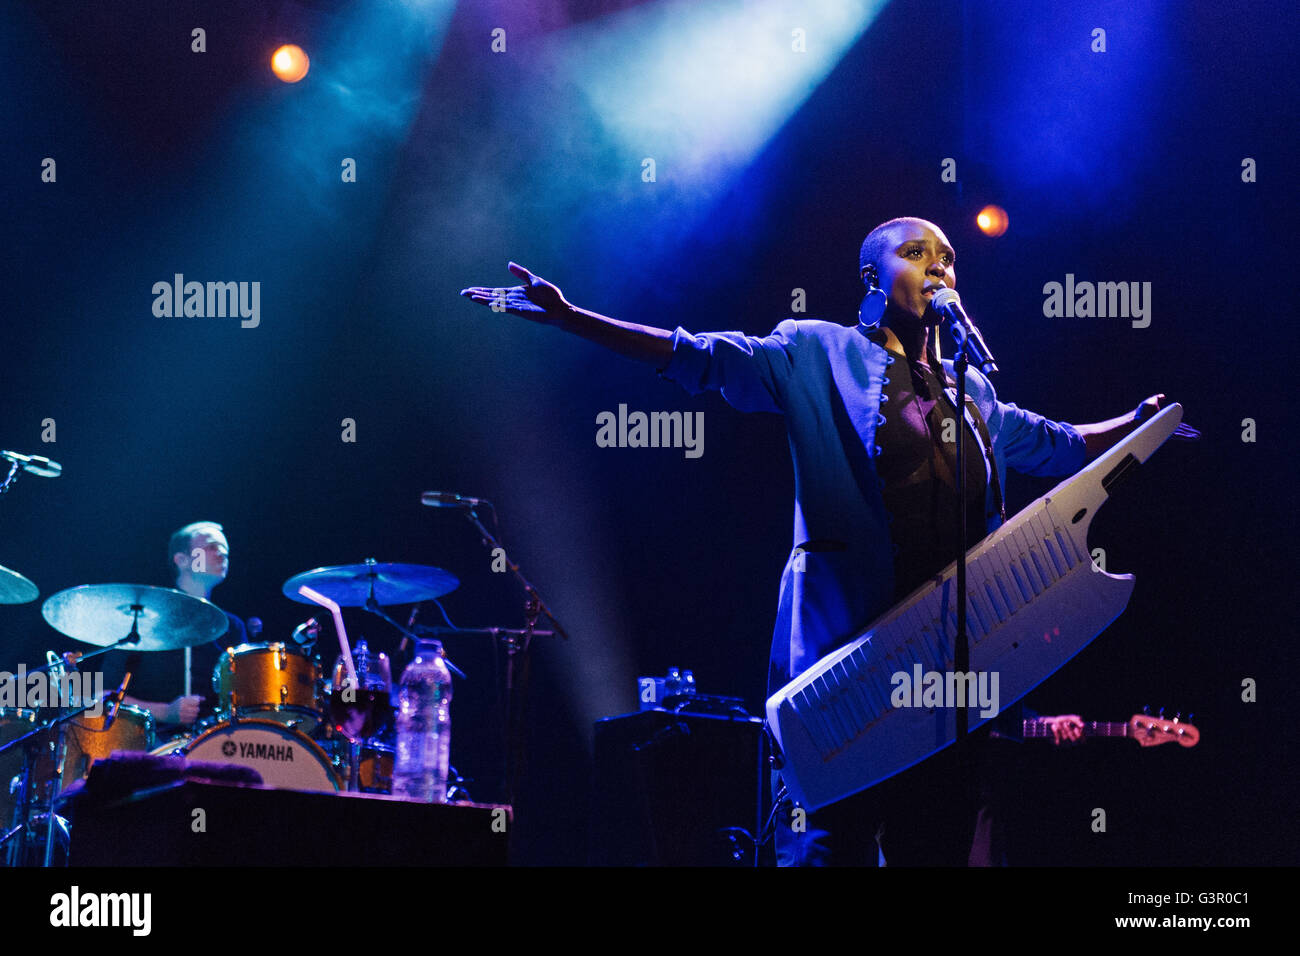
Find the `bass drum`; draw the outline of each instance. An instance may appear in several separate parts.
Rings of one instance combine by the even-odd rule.
[[[320,747],[308,737],[277,722],[265,720],[241,720],[237,722],[223,722],[192,738],[180,736],[152,752],[157,755],[179,755],[194,760],[220,764],[233,764],[250,767],[258,772],[267,786],[288,790],[337,792],[340,788],[340,781]]]

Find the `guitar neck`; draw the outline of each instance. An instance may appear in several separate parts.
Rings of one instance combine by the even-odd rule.
[[[1096,721],[1083,723],[1083,733],[1085,737],[1127,737],[1131,736],[1129,724],[1125,722],[1105,722]],[[1039,738],[1051,739],[1053,735],[1049,721],[1045,719],[1023,720],[1023,735],[1024,739]]]

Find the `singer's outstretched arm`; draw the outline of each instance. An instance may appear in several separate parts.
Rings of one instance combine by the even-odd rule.
[[[1143,401],[1135,410],[1105,421],[1075,426],[1076,430],[1083,436],[1089,459],[1095,458],[1122,440],[1133,431],[1171,403],[1164,393],[1159,393]]]
[[[499,288],[487,287],[468,287],[459,294],[481,304],[491,306],[496,302],[498,309],[543,324],[555,326],[632,359],[665,368],[672,357],[672,331],[618,320],[576,307],[567,301],[558,287],[535,275],[512,261],[508,266],[510,271],[525,283],[520,286]]]

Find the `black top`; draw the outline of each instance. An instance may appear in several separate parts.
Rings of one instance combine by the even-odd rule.
[[[876,442],[880,449],[875,461],[886,509],[890,514],[895,576],[894,602],[900,601],[930,577],[955,560],[958,548],[956,475],[955,412],[935,368],[890,351],[891,363],[883,386],[881,412],[885,420],[876,431]],[[987,480],[984,459],[972,429],[963,419],[967,502],[967,548],[972,546],[986,535],[985,498]],[[887,338],[882,330],[871,332],[871,339],[884,347]]]
[[[893,362],[888,367],[881,408],[885,421],[875,432],[880,451],[875,461],[886,507],[890,514],[895,576],[894,602],[899,602],[931,576],[937,574],[955,560],[958,548],[955,428],[947,427],[953,441],[945,441],[944,420],[956,421],[954,407],[943,387],[954,385],[937,359],[924,364],[889,350]],[[963,421],[967,500],[967,548],[972,547],[988,534],[985,498],[987,479],[983,456],[970,426]],[[1020,739],[1022,717],[1038,714],[1014,704],[976,733],[983,735],[995,728],[1005,738]],[[868,333],[872,341],[886,348],[887,337],[881,329]]]

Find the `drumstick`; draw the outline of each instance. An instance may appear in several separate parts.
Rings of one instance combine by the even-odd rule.
[[[299,593],[315,603],[330,610],[336,626],[336,632],[340,645],[341,653],[347,673],[347,678],[352,688],[357,689],[358,685],[354,664],[339,605],[330,599],[320,594],[304,584],[299,589]]]
[[[192,667],[192,648],[188,646],[184,648],[184,696],[191,696],[192,690],[192,683],[191,679]]]

